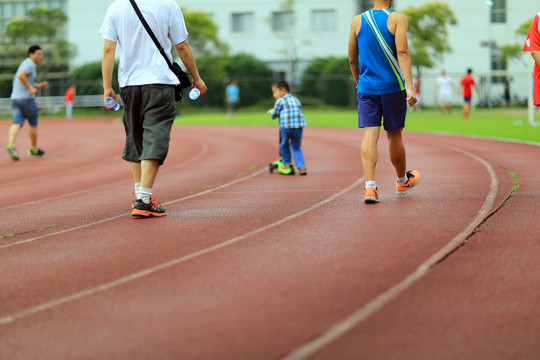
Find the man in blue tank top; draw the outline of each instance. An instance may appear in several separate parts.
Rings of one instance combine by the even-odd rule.
[[[379,203],[378,189],[375,180],[375,169],[378,159],[377,144],[382,124],[388,136],[390,159],[397,174],[396,195],[404,195],[419,182],[420,174],[417,170],[406,171],[406,153],[402,135],[408,106],[413,107],[417,101],[413,88],[410,55],[408,49],[407,36],[408,22],[406,16],[391,9],[394,0],[374,0],[374,8],[355,17],[352,22],[348,50],[351,71],[357,83],[358,115],[359,127],[365,129],[361,149],[363,170],[365,179],[364,203]]]

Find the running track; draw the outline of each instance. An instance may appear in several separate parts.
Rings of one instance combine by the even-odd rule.
[[[47,152],[42,159],[23,155],[18,163],[0,155],[0,359],[515,359],[540,359],[540,226],[538,204],[540,200],[540,147],[526,144],[440,135],[409,133],[405,135],[410,167],[421,170],[422,183],[405,197],[393,196],[395,177],[388,158],[385,138],[381,138],[377,177],[381,198],[380,204],[364,205],[359,146],[362,134],[358,129],[305,128],[303,147],[309,172],[305,177],[268,174],[267,165],[277,154],[277,129],[273,127],[175,126],[169,156],[159,175],[153,191],[169,213],[162,219],[135,219],[130,216],[132,183],[128,166],[120,157],[123,145],[123,127],[116,122],[102,119],[69,121],[45,120],[40,124],[40,144]],[[28,149],[27,128],[22,129],[17,146],[22,154]],[[0,134],[7,134],[10,123],[1,121]]]

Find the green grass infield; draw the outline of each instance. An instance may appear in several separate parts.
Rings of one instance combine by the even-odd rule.
[[[471,113],[469,119],[464,119],[460,108],[456,108],[451,113],[443,114],[439,111],[430,108],[420,112],[412,111],[407,114],[405,131],[431,132],[472,135],[521,140],[540,143],[540,126],[533,126],[528,123],[527,108],[509,108],[477,109]],[[267,126],[277,125],[277,120],[272,120],[264,110],[258,111],[238,111],[235,116],[230,118],[223,112],[196,111],[182,114],[176,119],[175,124],[224,125]],[[309,127],[330,127],[357,128],[357,112],[353,109],[305,109],[304,114]],[[536,110],[536,121],[540,123],[540,111]]]

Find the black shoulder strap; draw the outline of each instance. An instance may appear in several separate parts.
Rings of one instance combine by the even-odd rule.
[[[148,24],[144,18],[140,10],[135,2],[135,0],[129,0],[132,5],[140,20],[147,32],[148,33],[159,50],[162,56],[163,56],[167,63],[169,68],[172,69],[172,64],[158,40],[155,36]]]

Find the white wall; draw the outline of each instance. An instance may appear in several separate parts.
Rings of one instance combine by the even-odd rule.
[[[424,69],[422,74],[426,77],[422,88],[425,101],[431,103],[436,100],[433,95],[434,80],[443,68],[452,76],[455,84],[459,83],[460,78],[469,67],[473,68],[474,74],[477,79],[489,72],[490,67],[489,48],[480,46],[481,41],[489,39],[489,31],[491,26],[491,37],[499,47],[506,44],[523,44],[526,37],[517,35],[514,31],[524,22],[532,18],[536,12],[540,11],[540,5],[537,0],[507,1],[507,22],[503,24],[489,24],[490,19],[488,7],[485,0],[453,0],[447,2],[457,17],[458,25],[449,28],[449,43],[453,50],[451,54],[445,54],[441,63],[437,64],[433,69]],[[523,62],[517,61],[511,61],[508,65],[508,70],[515,74],[512,86],[512,91],[525,97],[530,85],[527,80],[527,68],[524,61],[528,61],[530,57],[525,52],[522,56]],[[432,0],[399,0],[399,10],[411,6],[418,7]],[[503,91],[502,85],[494,84],[491,88],[492,97],[502,95]],[[456,94],[453,100],[457,103],[461,103],[461,97]]]
[[[92,0],[88,1],[74,0],[68,0],[68,41],[76,46],[77,50],[77,54],[70,65],[76,67],[89,62],[101,60],[104,41],[98,33],[107,9],[109,5],[114,0]]]
[[[181,7],[191,10],[201,9],[210,13],[219,27],[219,38],[229,43],[233,52],[248,52],[263,60],[268,61],[274,69],[288,71],[288,66],[283,51],[292,42],[277,35],[271,29],[270,19],[273,12],[279,10],[281,0],[178,0]],[[472,67],[477,77],[489,72],[489,48],[480,46],[481,40],[488,40],[489,18],[488,7],[484,0],[452,0],[448,2],[458,19],[458,25],[449,28],[449,42],[454,52],[444,55],[443,60],[432,69],[424,69],[425,80],[423,84],[424,99],[428,102],[432,102],[433,79],[444,69],[453,77],[456,85],[467,67]],[[294,33],[294,43],[300,60],[307,62],[316,57],[335,56],[347,56],[347,46],[350,22],[356,12],[357,0],[295,0],[295,11],[297,21]],[[91,1],[69,0],[68,8],[69,20],[69,41],[77,45],[78,54],[71,65],[76,66],[101,59],[103,41],[97,33],[100,27],[107,8],[113,0],[95,0]],[[514,33],[517,27],[540,10],[539,0],[523,0],[519,1],[507,1],[507,24],[491,24],[492,39],[499,45],[514,43],[521,43],[525,40]],[[334,31],[311,32],[311,13],[312,9],[336,9],[337,26]],[[254,33],[232,33],[232,13],[248,12],[252,11],[257,15]],[[525,75],[520,76],[528,70],[523,62],[510,62],[509,70],[518,73],[519,77],[513,84],[514,91],[526,92],[528,88]],[[433,0],[396,0],[398,11],[409,6],[419,6]],[[530,57],[523,53],[523,61],[529,61]],[[502,86],[494,87],[494,91],[502,92]],[[460,98],[456,94],[455,101],[460,102]]]

